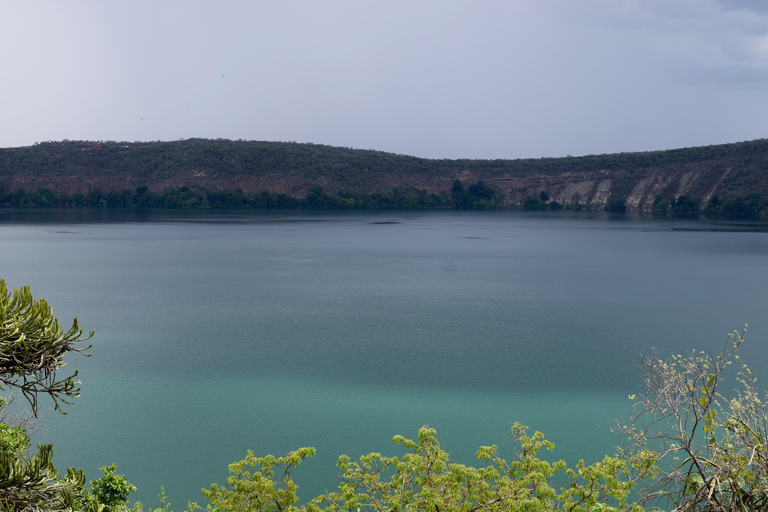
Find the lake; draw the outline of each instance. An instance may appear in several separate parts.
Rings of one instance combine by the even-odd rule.
[[[697,350],[720,351],[728,333],[751,324],[741,356],[760,374],[768,361],[768,228],[767,224],[658,220],[609,214],[506,212],[414,212],[0,210],[0,274],[10,287],[30,284],[34,296],[46,298],[66,328],[75,315],[87,330],[96,330],[90,358],[70,356],[67,369],[79,369],[83,394],[64,416],[49,410],[41,418],[49,432],[33,441],[54,443],[56,465],[84,467],[89,480],[100,476],[98,466],[114,463],[139,489],[131,498],[156,507],[161,484],[176,511],[190,500],[204,501],[199,489],[226,480],[228,463],[242,459],[249,449],[262,456],[314,445],[319,453],[294,472],[301,498],[309,499],[337,485],[335,462],[342,453],[354,457],[374,451],[392,455],[402,453],[390,441],[395,433],[414,438],[422,425],[434,426],[454,460],[472,465],[479,445],[498,444],[505,455],[515,448],[503,438],[515,420],[545,433],[558,447],[544,458],[591,461],[613,452],[617,441],[605,427],[631,411],[627,395],[641,392],[632,358],[655,346],[662,355]]]

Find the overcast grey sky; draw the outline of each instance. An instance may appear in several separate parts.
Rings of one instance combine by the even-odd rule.
[[[663,149],[751,140],[768,136],[768,2],[764,0],[455,0],[195,1],[0,1],[0,147],[21,146],[47,140],[75,139],[131,141],[172,140],[194,137],[307,142],[379,150],[432,158],[511,158],[578,155]]]

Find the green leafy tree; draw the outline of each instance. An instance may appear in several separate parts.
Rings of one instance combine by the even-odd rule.
[[[488,465],[478,468],[454,463],[440,444],[434,429],[423,427],[414,441],[397,435],[392,440],[411,452],[402,457],[385,457],[378,453],[372,453],[353,462],[342,456],[338,464],[343,473],[339,491],[313,500],[308,509],[327,504],[326,510],[336,511],[365,509],[380,511],[420,510],[427,511],[540,511],[567,510],[575,512],[598,510],[630,510],[634,508],[627,500],[632,484],[628,479],[628,468],[624,461],[608,457],[590,466],[580,461],[576,469],[568,469],[563,460],[551,463],[539,458],[538,454],[542,449],[553,450],[555,446],[539,432],[529,435],[527,426],[516,423],[512,426],[510,438],[519,446],[510,462],[498,455],[498,446],[482,446],[475,455]],[[568,485],[558,488],[552,479],[559,473],[564,474]]]
[[[752,192],[746,196],[746,198],[739,197],[729,200],[723,205],[722,216],[729,219],[738,220],[753,220],[759,218],[761,209],[760,202],[760,192]]]
[[[459,209],[464,195],[464,189],[461,180],[457,178],[455,179],[451,189],[451,196],[452,200],[456,203],[456,207]]]
[[[527,196],[522,205],[524,210],[540,210],[547,206],[531,196]]]
[[[126,509],[126,505],[128,501],[130,492],[136,492],[136,487],[128,482],[125,476],[115,474],[116,464],[108,466],[101,466],[100,469],[104,475],[100,478],[91,482],[91,492],[84,491],[82,495],[81,502],[86,510],[96,512],[118,512]]]
[[[0,451],[16,454],[25,452],[30,446],[30,439],[25,428],[17,425],[9,424],[4,421],[0,422]],[[5,398],[0,398],[0,406],[5,406],[7,402]]]
[[[321,187],[317,186],[310,189],[306,196],[305,201],[306,207],[312,209],[326,209],[334,207],[335,205],[334,199],[329,196],[323,191]]]
[[[298,501],[297,491],[298,487],[291,477],[291,472],[304,459],[315,455],[315,448],[301,448],[282,457],[275,457],[271,455],[256,458],[250,450],[246,458],[229,466],[231,476],[227,480],[227,486],[212,485],[209,490],[203,490],[203,495],[211,501],[208,510],[233,512],[272,511],[288,512],[300,510],[295,505]],[[195,504],[189,508],[198,508]]]
[[[626,206],[624,200],[617,198],[612,198],[605,207],[605,211],[613,213],[626,213]]]
[[[493,201],[495,194],[493,190],[485,185],[485,184],[482,180],[468,187],[466,194],[462,198],[462,208],[469,209],[491,209],[496,206]]]
[[[655,216],[666,216],[668,211],[669,206],[669,202],[661,195],[657,195],[654,200],[652,206],[652,214]]]
[[[480,447],[476,457],[486,465],[474,467],[454,463],[441,445],[434,429],[424,426],[415,440],[396,435],[392,441],[406,449],[407,453],[401,457],[387,457],[377,453],[368,454],[355,461],[343,455],[337,463],[342,473],[338,491],[319,496],[299,508],[298,486],[290,474],[305,458],[315,456],[314,448],[302,448],[283,457],[256,457],[250,451],[245,459],[230,465],[230,475],[225,486],[213,485],[202,493],[210,500],[206,511],[251,512],[263,511],[296,512],[303,509],[314,512],[327,511],[333,512],[371,510],[379,512],[400,511],[543,511],[565,510],[577,512],[641,510],[627,499],[632,486],[626,461],[608,457],[587,467],[581,460],[575,469],[568,469],[563,461],[550,463],[539,458],[538,454],[542,449],[552,450],[555,446],[539,432],[529,435],[527,427],[517,423],[512,426],[510,437],[519,448],[509,462],[499,455],[497,445]],[[566,486],[558,488],[552,481],[558,473],[566,479]],[[197,504],[190,503],[190,510],[201,510]]]
[[[721,202],[719,196],[715,195],[711,197],[704,210],[704,215],[711,218],[716,218],[722,216],[722,211],[724,206]]]
[[[53,315],[51,308],[44,299],[34,300],[28,287],[16,288],[10,294],[4,280],[0,277],[0,381],[3,387],[17,388],[28,401],[36,417],[38,409],[38,395],[47,395],[52,399],[57,410],[61,411],[60,403],[68,404],[79,395],[79,382],[75,380],[77,372],[62,378],[57,373],[64,365],[63,358],[67,352],[84,353],[87,348],[79,348],[75,345],[90,338],[94,334],[84,335],[75,318],[71,328],[65,331]],[[28,454],[29,439],[23,427],[10,425],[3,421],[0,425],[0,508],[4,511],[28,511],[69,510],[74,506],[85,480],[82,471],[69,468],[65,476],[60,477],[52,463],[53,448],[50,444],[38,445],[36,453]]]
[[[671,213],[672,216],[678,218],[696,218],[700,216],[700,201],[687,195],[681,195],[673,200],[670,205]]]

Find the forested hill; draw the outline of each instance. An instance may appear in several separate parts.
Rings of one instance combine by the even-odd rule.
[[[376,151],[296,143],[191,139],[178,141],[141,143],[76,141],[46,142],[27,147],[0,149],[0,206],[72,205],[139,206],[320,207],[366,207],[567,208],[604,209],[669,213],[727,213],[727,209],[752,208],[751,214],[765,210],[764,198],[768,198],[768,140],[661,151],[558,158],[503,160],[433,160]]]

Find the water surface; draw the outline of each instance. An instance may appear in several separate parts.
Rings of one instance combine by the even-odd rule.
[[[765,225],[655,220],[605,215],[533,214],[518,212],[319,212],[42,210],[0,211],[0,274],[12,287],[29,283],[35,296],[47,298],[62,322],[77,316],[85,328],[96,330],[91,358],[71,358],[67,367],[80,369],[82,396],[64,417],[48,411],[43,419],[50,432],[38,441],[54,442],[56,466],[82,466],[90,479],[98,477],[98,465],[114,463],[140,489],[133,497],[151,505],[162,484],[177,511],[189,500],[202,500],[198,489],[225,480],[227,464],[244,457],[246,452],[281,454],[301,446],[315,446],[319,453],[296,473],[301,496],[309,498],[337,484],[335,462],[340,454],[400,453],[389,441],[394,434],[414,436],[425,423],[436,428],[449,452],[460,462],[471,463],[479,445],[499,444],[503,454],[514,449],[504,441],[508,421],[520,421],[544,433],[558,445],[551,459],[593,460],[613,451],[616,441],[603,427],[629,412],[628,395],[640,391],[631,357],[654,346],[662,353],[720,349],[728,332],[751,323],[743,357],[761,372],[767,362],[765,312],[768,305],[768,234]]]

